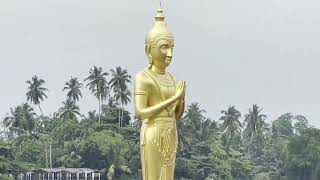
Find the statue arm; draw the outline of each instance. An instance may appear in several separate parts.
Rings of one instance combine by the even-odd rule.
[[[140,119],[146,119],[150,117],[154,116],[162,111],[162,110],[170,105],[176,101],[177,100],[173,97],[159,103],[155,105],[148,107],[147,106],[147,97],[144,95],[135,95],[136,101],[136,116]]]
[[[180,98],[182,99],[179,99],[177,107],[175,112],[176,120],[177,120],[181,119],[184,112],[185,107],[185,103],[184,98]]]
[[[137,76],[135,82],[135,90],[134,94],[135,98],[135,113],[138,118],[142,120],[156,115],[173,103],[177,101],[178,97],[174,96],[166,100],[154,105],[148,107],[148,97],[150,94],[151,83],[147,83],[149,82],[144,78]]]

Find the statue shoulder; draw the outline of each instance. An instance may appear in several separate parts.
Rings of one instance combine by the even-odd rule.
[[[135,77],[135,83],[142,83],[146,85],[150,83],[151,83],[151,79],[150,78],[145,72],[146,71],[141,71],[137,73]]]
[[[152,79],[146,74],[145,70],[143,70],[136,74],[135,79],[135,89],[138,90],[138,89],[141,90],[145,90],[145,91],[149,89],[150,89],[151,85],[152,87],[154,83]]]

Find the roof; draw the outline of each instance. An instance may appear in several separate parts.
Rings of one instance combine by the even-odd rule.
[[[51,173],[60,172],[77,173],[86,173],[99,172],[101,173],[102,171],[94,169],[86,168],[67,168],[61,167],[63,168],[41,168],[33,170],[32,172],[39,173],[44,172]]]

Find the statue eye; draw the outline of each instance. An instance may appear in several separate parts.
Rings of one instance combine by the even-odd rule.
[[[161,45],[160,48],[162,49],[166,49],[168,46],[164,44],[165,45]]]

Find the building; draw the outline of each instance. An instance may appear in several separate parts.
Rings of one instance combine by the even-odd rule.
[[[24,173],[19,173],[18,176],[18,180],[100,180],[101,178],[102,172],[103,171],[86,168],[39,168],[41,169],[36,169],[32,171]]]

